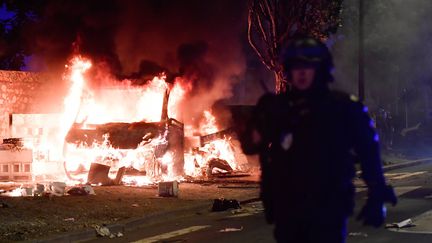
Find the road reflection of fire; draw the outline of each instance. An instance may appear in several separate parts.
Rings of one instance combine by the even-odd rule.
[[[57,118],[58,127],[35,138],[24,141],[24,147],[33,150],[32,173],[37,180],[64,180],[69,185],[86,182],[89,171],[93,163],[109,166],[111,179],[115,178],[121,168],[125,168],[127,173],[122,176],[122,183],[140,185],[169,180],[181,180],[186,176],[191,177],[208,176],[216,171],[221,172],[230,172],[242,170],[236,157],[236,146],[228,133],[205,143],[199,142],[192,146],[183,144],[184,134],[197,133],[203,135],[216,133],[221,129],[217,127],[215,116],[209,111],[203,111],[203,121],[196,127],[181,123],[182,115],[179,105],[190,89],[187,81],[177,77],[172,83],[166,82],[166,77],[162,74],[150,80],[144,85],[135,86],[131,80],[114,81],[102,89],[93,90],[88,83],[88,72],[92,67],[91,60],[76,55],[66,67],[66,80],[70,81],[69,91],[64,100],[63,111]],[[181,161],[181,170],[178,169],[178,161]],[[190,138],[199,140],[199,136]],[[178,148],[182,148],[180,157]]]

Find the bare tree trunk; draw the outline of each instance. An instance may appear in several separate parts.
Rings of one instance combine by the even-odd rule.
[[[252,48],[257,54],[262,63],[275,74],[275,89],[276,93],[282,93],[286,91],[287,87],[287,83],[283,76],[281,64],[279,60],[279,56],[283,45],[293,36],[298,33],[309,35],[322,40],[327,38],[330,33],[334,33],[339,25],[340,21],[340,12],[342,0],[250,0],[249,6],[248,23],[248,39]]]
[[[282,71],[274,71],[275,80],[276,88],[275,92],[278,94],[285,92],[287,88],[287,83],[285,79]]]

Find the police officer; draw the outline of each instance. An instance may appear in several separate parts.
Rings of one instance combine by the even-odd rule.
[[[382,169],[378,139],[366,108],[355,97],[341,92],[331,91],[327,84],[333,80],[332,74],[333,64],[331,55],[324,43],[312,38],[295,38],[283,52],[281,60],[287,80],[291,87],[287,92],[278,95],[268,94],[261,97],[245,130],[239,134],[245,154],[260,154],[261,172],[261,197],[263,201],[267,222],[275,224],[275,237],[278,242],[328,242],[334,243],[345,242],[347,217],[353,213],[355,190],[352,181],[355,175],[354,156],[358,157],[361,163],[362,177],[368,187],[368,199],[358,217],[367,225],[378,227],[383,224],[385,216],[384,202],[396,204],[397,200],[392,188],[386,185]]]

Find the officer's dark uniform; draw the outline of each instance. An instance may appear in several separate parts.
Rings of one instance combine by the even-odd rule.
[[[382,207],[384,201],[391,200],[395,203],[395,198],[392,190],[386,186],[381,165],[378,139],[365,107],[352,96],[340,92],[330,91],[325,83],[314,83],[311,89],[305,92],[294,91],[277,95],[269,94],[262,97],[256,106],[253,116],[245,133],[240,136],[244,152],[248,154],[259,153],[262,172],[261,195],[265,208],[266,217],[268,221],[275,224],[275,236],[278,242],[344,242],[346,235],[346,219],[352,213],[354,205],[354,187],[352,181],[355,175],[354,160],[354,152],[360,160],[364,179],[369,188],[369,199],[364,211],[365,223],[380,226],[383,222]],[[259,133],[262,140],[258,143],[254,142],[252,136],[253,130]]]

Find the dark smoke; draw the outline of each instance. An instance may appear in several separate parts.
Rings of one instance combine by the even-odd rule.
[[[187,80],[192,83],[193,91],[192,89],[192,94],[195,94],[197,92],[208,90],[212,88],[215,77],[215,67],[211,64],[206,61],[206,56],[209,48],[208,43],[201,41],[195,43],[185,44],[180,45],[177,52],[179,64],[180,65],[179,74]]]
[[[168,81],[172,81],[178,75],[192,82],[194,88],[184,107],[190,107],[184,113],[186,117],[192,117],[210,107],[216,100],[231,96],[233,83],[241,79],[245,67],[244,52],[247,19],[247,0],[234,1],[230,0],[146,0],[142,1],[100,0],[87,1],[81,0],[68,1],[48,0],[39,23],[27,35],[33,47],[34,55],[32,59],[34,67],[45,67],[45,71],[62,73],[68,60],[76,51],[92,59],[94,64],[93,72],[90,76],[95,80],[93,86],[100,86],[104,82],[96,79],[105,79],[104,72],[109,72],[110,76],[120,80],[124,78],[140,79],[136,84],[142,84],[149,78],[164,71],[168,76]]]
[[[70,1],[58,1],[50,0],[47,4],[37,25],[29,32],[28,37],[38,62],[44,61],[47,68],[60,67],[64,64],[73,52],[73,42],[78,43],[81,55],[90,56],[95,62],[106,62],[115,76],[130,75],[142,72],[140,65],[143,60],[151,61],[159,66],[174,72],[195,61],[190,59],[196,54],[200,55],[199,59],[207,58],[216,59],[215,57],[208,57],[218,52],[219,60],[230,56],[241,62],[237,53],[241,51],[240,40],[240,35],[244,33],[246,18],[246,1],[215,0],[211,1],[189,0],[184,1],[166,0],[125,1],[115,0],[108,1],[100,0],[86,1],[82,0]],[[201,43],[201,53],[194,53],[199,49],[191,50],[196,43]]]
[[[91,56],[94,60],[99,62],[104,61],[109,65],[113,73],[118,73],[122,70],[116,51],[114,39],[119,20],[119,2],[98,0],[88,1],[79,0],[77,1],[48,1],[40,19],[34,27],[29,33],[28,38],[33,47],[37,62],[40,62],[44,62],[44,66],[50,71],[60,69],[66,64],[68,59],[74,52],[74,43],[80,53],[87,56]],[[38,63],[37,66],[42,66]]]

